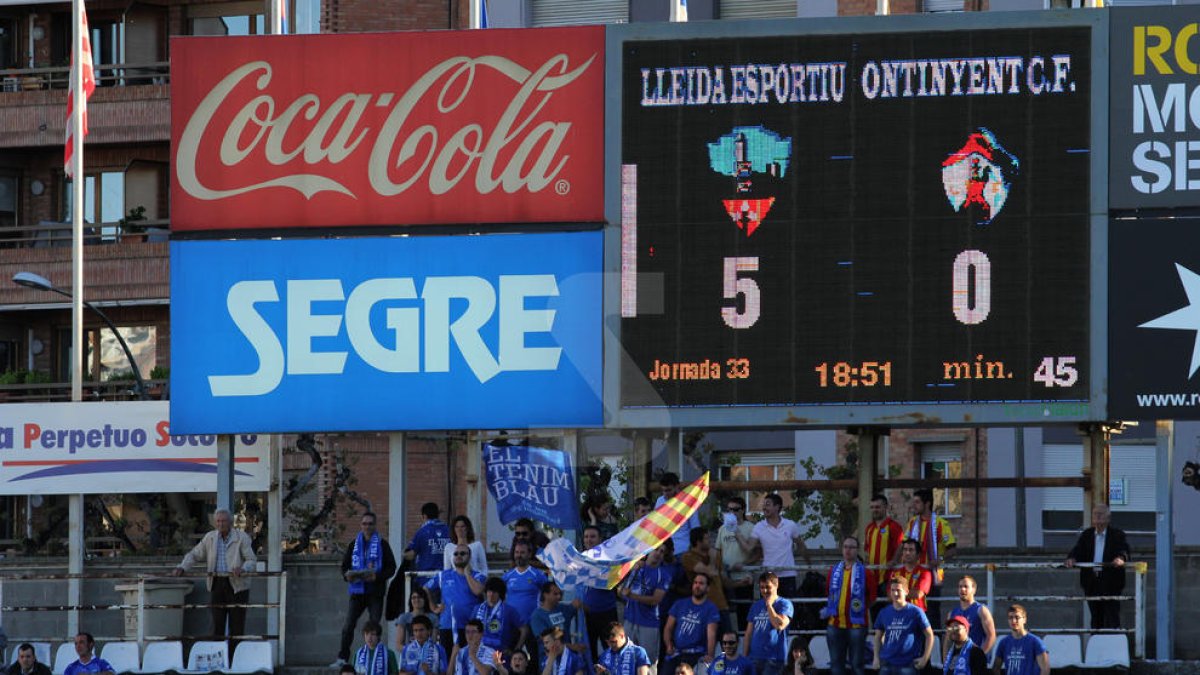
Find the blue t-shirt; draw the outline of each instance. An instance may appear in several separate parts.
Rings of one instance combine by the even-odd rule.
[[[1006,675],[1037,675],[1041,672],[1037,657],[1047,652],[1044,642],[1035,635],[1028,633],[1021,638],[1015,638],[1011,635],[1000,638],[996,650],[996,661],[1002,665]]]
[[[607,649],[599,656],[599,663],[608,670],[610,675],[637,675],[638,668],[642,666],[650,666],[651,662],[645,649],[627,639],[624,647],[618,650]]]
[[[404,648],[401,653],[399,667],[401,671],[417,673],[422,663],[428,663],[433,673],[445,673],[448,659],[444,649],[436,639],[430,638],[423,645],[415,640],[411,640]]]
[[[523,624],[517,612],[509,603],[502,601],[495,606],[489,606],[486,601],[478,604],[474,609],[470,618],[480,619],[484,625],[482,640],[483,644],[495,650],[503,651],[514,646],[520,628]]]
[[[752,606],[748,614],[748,623],[752,624],[750,639],[750,657],[755,660],[763,660],[779,662],[786,662],[788,647],[786,629],[778,630],[771,625],[765,601],[759,598]],[[777,598],[773,606],[776,613],[790,618],[794,616],[794,607],[792,602],[785,598]]]
[[[611,611],[616,609],[616,593],[611,590],[600,589],[582,586],[577,586],[577,595],[588,612],[597,613]]]
[[[676,651],[682,654],[702,654],[708,652],[707,629],[709,625],[717,625],[720,621],[720,613],[715,604],[708,600],[696,605],[691,597],[678,600],[670,609],[670,614],[675,620],[673,638]]]
[[[552,610],[548,611],[540,606],[534,610],[529,620],[530,631],[533,637],[537,638],[538,658],[537,664],[544,665],[545,651],[540,639],[542,632],[551,627],[561,628],[569,636],[568,626],[575,615],[575,610],[570,604],[560,603]]]
[[[85,673],[99,673],[109,671],[114,671],[114,668],[105,660],[98,658],[92,658],[86,665],[77,660],[67,666],[65,670],[65,675],[73,675]]]
[[[669,588],[671,580],[669,571],[663,564],[656,567],[645,565],[631,573],[630,591],[636,595],[652,596],[657,590],[661,589],[665,591]],[[632,599],[627,599],[624,618],[635,625],[655,627],[659,626],[659,605],[647,605]]]
[[[883,644],[880,656],[881,662],[896,666],[910,666],[923,654],[924,648],[925,629],[931,627],[924,611],[912,604],[908,604],[899,610],[889,603],[879,614],[874,624],[874,629],[883,631]]]
[[[712,664],[709,669],[709,673],[713,675],[755,675],[755,671],[753,663],[749,658],[742,656],[730,659],[726,655],[722,654]]]
[[[425,585],[426,590],[440,590],[445,610],[440,614],[439,629],[463,629],[470,618],[473,610],[483,599],[479,596],[474,594],[464,576],[452,569],[442,571],[428,580]],[[486,577],[481,572],[472,571],[472,577],[481,584],[485,583]]]
[[[444,547],[450,542],[450,531],[447,525],[439,520],[426,520],[414,535],[412,540],[405,550],[415,552],[415,566],[418,571],[437,571],[443,568]]]
[[[970,623],[968,637],[974,644],[982,649],[986,639],[986,632],[980,619],[980,611],[983,606],[980,602],[973,602],[966,610],[962,609],[960,605],[956,604],[949,613],[949,617],[962,616],[967,618]]]
[[[539,604],[540,588],[550,580],[542,571],[530,566],[523,573],[514,568],[507,570],[502,577],[507,589],[506,600],[517,612],[523,626],[528,624],[533,612]]]
[[[563,653],[560,655],[559,660],[555,665],[552,675],[574,675],[582,671],[585,675],[590,671],[580,655],[569,649],[564,649]],[[544,670],[544,663],[542,667]]]

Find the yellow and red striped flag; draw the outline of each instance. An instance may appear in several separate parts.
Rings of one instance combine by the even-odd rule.
[[[539,557],[550,569],[556,581],[565,588],[580,585],[597,588],[611,589],[619,583],[640,559],[669,539],[698,509],[709,495],[709,474],[705,473],[649,514],[598,546],[580,553],[566,539],[561,537],[550,542]]]
[[[65,172],[68,177],[73,176],[72,161],[74,152],[73,123],[73,114],[76,109],[76,95],[81,88],[84,95],[79,98],[78,111],[82,119],[82,135],[87,136],[88,129],[87,101],[94,91],[96,86],[93,67],[93,61],[86,13],[85,9],[82,13],[82,24],[78,29],[82,31],[82,55],[81,59],[82,87],[76,80],[75,55],[72,54],[66,113],[66,134],[64,156]],[[82,138],[78,141],[82,143]]]

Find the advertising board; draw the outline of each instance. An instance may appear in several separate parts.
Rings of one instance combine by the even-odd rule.
[[[678,423],[921,423],[956,415],[961,421],[1079,419],[1096,416],[1092,329],[1092,232],[1094,158],[1095,25],[1084,19],[1074,26],[1048,22],[978,30],[960,21],[918,32],[805,33],[796,21],[797,34],[702,35],[686,39],[610,40],[609,53],[620,58],[621,122],[621,345],[628,355],[621,372],[621,419],[629,425],[667,408]]]
[[[1110,207],[1122,209],[1161,207],[1200,206],[1200,85],[1196,77],[1200,60],[1197,13],[1194,6],[1142,6],[1111,9],[1110,126]]]
[[[586,427],[601,424],[602,305],[601,300],[602,233],[595,232],[513,235],[233,241],[176,241],[171,244],[172,427],[183,433],[226,433],[559,427]]]
[[[1191,218],[1147,219],[1114,219],[1109,226],[1112,256],[1109,272],[1109,415],[1112,419],[1135,420],[1173,419],[1178,420],[1200,420],[1200,219]]]
[[[233,37],[172,38],[172,154],[171,225],[173,231],[389,225],[585,222],[603,221],[603,29],[597,26],[543,29]]]
[[[56,494],[100,494],[194,492],[214,492],[217,472],[217,438],[212,435],[174,435],[168,423],[168,403],[164,401],[140,402],[5,404],[0,429],[0,495]],[[270,437],[251,434],[234,437],[234,489],[240,492],[267,491],[270,484]]]

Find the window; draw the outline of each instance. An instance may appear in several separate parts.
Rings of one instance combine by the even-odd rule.
[[[234,2],[208,5],[192,5],[188,7],[191,24],[191,34],[199,36],[260,35],[269,33],[266,19],[264,2]]]
[[[0,173],[0,239],[21,236],[12,230],[18,223],[17,215],[19,179],[15,174]]]
[[[286,32],[298,34],[318,34],[320,30],[320,17],[321,11],[320,0],[289,0],[288,8]]]
[[[794,451],[754,453],[741,453],[739,464],[720,467],[721,479],[731,481],[780,481],[796,479],[796,465]],[[738,493],[747,502],[747,513],[761,514],[761,501],[767,492],[746,490]],[[792,491],[788,490],[779,492],[783,501],[783,507],[785,511],[794,501]]]
[[[921,443],[921,477],[926,479],[955,478],[962,478],[962,454],[961,445],[956,443]],[[962,488],[945,489],[934,488],[934,510],[939,516],[958,517],[962,515]]]
[[[8,340],[0,340],[0,373],[12,370],[17,370],[18,356],[18,345],[16,341]]]
[[[117,223],[125,216],[125,174],[119,171],[85,175],[83,217],[85,222],[107,224],[100,228],[101,239],[105,241],[116,240],[118,233]],[[65,194],[62,202],[65,206],[61,222],[70,222],[72,217],[73,199],[74,195],[71,178],[64,181]]]
[[[18,60],[18,50],[20,42],[17,33],[17,19],[13,17],[0,17],[0,69],[8,69],[21,67]]]
[[[134,379],[123,349],[112,331],[106,327],[86,327],[84,337],[84,379],[99,382],[114,380]],[[142,377],[147,380],[157,364],[156,349],[157,326],[118,326],[118,330],[130,348]],[[59,379],[64,382],[70,379],[71,334],[69,329],[63,329],[58,332],[60,363]],[[96,318],[92,312],[85,312],[85,321]]]

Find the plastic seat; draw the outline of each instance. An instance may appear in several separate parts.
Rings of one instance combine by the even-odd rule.
[[[1130,667],[1129,644],[1126,636],[1121,634],[1097,634],[1090,637],[1087,644],[1086,657],[1082,664],[1084,668],[1089,668]]]
[[[53,663],[53,667],[52,671],[54,675],[63,675],[67,667],[79,658],[75,650],[74,642],[60,644],[56,651]],[[46,663],[50,662],[47,659]]]
[[[1059,668],[1072,667],[1079,667],[1083,665],[1081,642],[1079,635],[1071,634],[1051,634],[1044,637],[1043,641],[1049,654],[1050,666],[1052,670]]]
[[[143,655],[141,668],[135,672],[142,673],[161,673],[182,670],[184,665],[182,643],[177,641],[149,643]]]
[[[133,672],[138,670],[140,662],[138,642],[112,642],[105,644],[101,653],[101,658],[109,663],[117,674]]]
[[[34,647],[35,657],[38,662],[48,666],[52,665],[51,662],[51,647],[50,643],[44,642],[34,642],[30,644]],[[7,656],[10,664],[16,663],[19,653],[18,646],[25,641],[10,638]],[[74,654],[72,642],[72,654]],[[75,660],[73,655],[72,660]]]
[[[829,670],[831,662],[830,652],[825,635],[817,635],[812,638],[808,645],[808,652],[813,661],[813,667],[822,670]]]
[[[941,670],[943,666],[944,654],[939,638],[936,634],[933,638],[933,646],[929,665],[936,669]]]
[[[267,641],[244,641],[237,644],[230,667],[223,672],[233,675],[245,675],[262,672],[271,673],[274,669],[274,650],[272,644]]]
[[[223,670],[227,669],[229,664],[228,643],[224,641],[198,641],[193,644],[188,657],[187,666],[187,671],[196,671]]]

